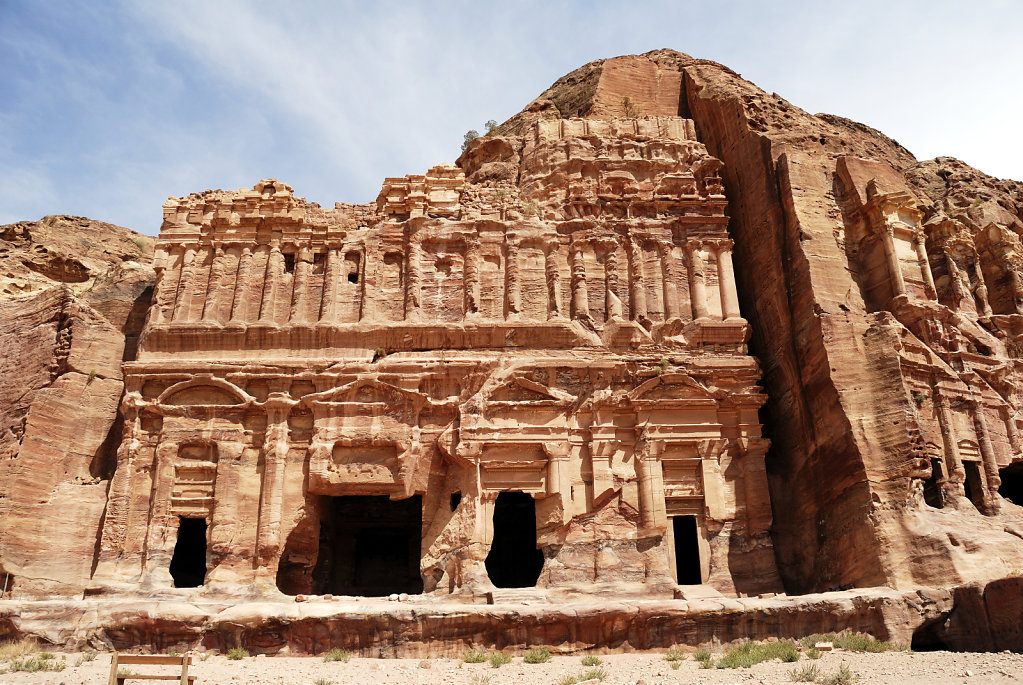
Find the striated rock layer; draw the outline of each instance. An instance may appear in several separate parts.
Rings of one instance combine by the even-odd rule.
[[[155,272],[138,260],[151,261],[153,240],[122,228],[77,217],[47,217],[39,222],[25,222],[0,227],[0,270],[6,279],[0,302],[0,446],[0,586],[8,596],[65,595],[82,592],[91,577],[109,480],[113,472],[120,402],[123,391],[121,363],[132,356],[148,305]]]

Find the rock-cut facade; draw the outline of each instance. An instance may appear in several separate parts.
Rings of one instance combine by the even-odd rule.
[[[158,589],[202,584],[214,592],[381,595],[396,592],[480,595],[506,588],[534,587],[586,592],[602,585],[645,593],[669,592],[678,584],[707,584],[731,596],[780,590],[769,529],[772,521],[759,413],[764,400],[758,363],[747,351],[748,324],[739,314],[720,162],[698,141],[692,121],[678,116],[538,120],[520,133],[473,140],[456,165],[439,165],[422,175],[386,179],[375,204],[322,208],[298,198],[285,183],[269,179],[235,192],[209,191],[167,201],[155,256],[157,284],[136,360],[126,363],[123,434],[102,529],[94,586]]]

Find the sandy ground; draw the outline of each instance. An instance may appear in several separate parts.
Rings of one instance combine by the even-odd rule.
[[[813,662],[803,656],[797,663],[765,662],[748,669],[724,670],[703,670],[690,656],[674,670],[660,653],[601,655],[606,685],[709,683],[792,683],[791,671],[815,662],[824,674],[833,673],[844,663],[857,675],[856,683],[896,683],[900,685],[999,683],[1023,683],[1023,654],[999,653],[994,654],[934,652],[918,653],[893,652],[869,654],[834,651]],[[221,656],[210,656],[204,661],[197,660],[191,670],[197,677],[196,683],[214,684],[233,683],[307,685],[382,683],[413,685],[465,684],[470,685],[504,685],[509,684],[556,685],[565,677],[587,671],[579,656],[555,656],[546,664],[524,664],[520,655],[510,663],[495,670],[489,663],[465,664],[455,659],[382,659],[353,657],[349,662],[325,662],[319,657],[251,657],[233,661]],[[57,655],[66,659],[67,669],[54,673],[0,673],[0,685],[35,684],[95,685],[108,682],[110,656],[101,653],[92,661],[78,664],[81,655],[70,653]],[[132,667],[136,673],[154,672],[143,667]]]

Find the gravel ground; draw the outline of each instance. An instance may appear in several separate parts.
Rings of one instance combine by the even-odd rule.
[[[708,683],[792,683],[791,671],[815,663],[825,675],[836,672],[843,663],[855,674],[857,683],[896,683],[900,685],[968,683],[1023,683],[1023,654],[926,652],[851,653],[839,650],[825,654],[814,662],[803,656],[797,663],[765,662],[748,669],[703,669],[689,656],[675,669],[658,653],[644,653],[601,655],[601,667],[606,673],[605,685]],[[353,657],[349,662],[326,662],[320,657],[252,657],[232,661],[223,656],[209,656],[204,662],[197,659],[191,670],[197,677],[196,683],[233,683],[307,685],[382,683],[413,685],[455,684],[476,685],[504,685],[509,684],[556,685],[566,677],[587,671],[579,656],[554,656],[548,664],[527,664],[517,655],[511,663],[495,669],[488,663],[466,664],[454,659],[382,659]],[[93,661],[80,663],[80,654],[57,654],[65,659],[68,667],[57,673],[0,673],[0,685],[42,684],[89,685],[108,682],[110,656],[100,653]],[[130,668],[137,673],[154,672],[138,666]]]

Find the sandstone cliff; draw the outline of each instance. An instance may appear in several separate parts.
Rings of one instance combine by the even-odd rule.
[[[921,163],[895,141],[863,125],[832,115],[811,115],[748,82],[725,67],[669,51],[592,62],[562,79],[497,132],[514,131],[535,117],[657,115],[673,110],[693,118],[700,140],[723,162],[742,311],[752,324],[751,350],[762,362],[769,399],[762,416],[772,444],[768,457],[776,553],[787,589],[798,592],[849,585],[945,585],[963,580],[998,577],[1023,566],[1021,508],[997,494],[1002,478],[1014,479],[1019,457],[1018,384],[1020,183],[992,179],[948,158]]]
[[[0,277],[3,285],[0,312],[0,448],[0,586],[7,582],[9,592],[70,594],[79,591],[90,576],[116,445],[119,401],[123,390],[121,362],[133,354],[146,312],[154,275],[150,265],[153,239],[113,225],[77,217],[64,216],[0,226]]]

